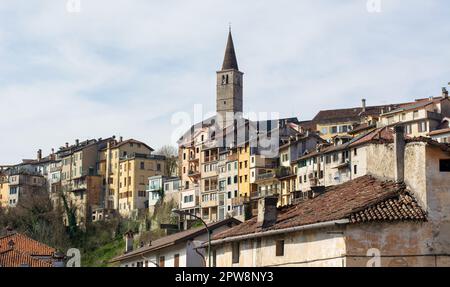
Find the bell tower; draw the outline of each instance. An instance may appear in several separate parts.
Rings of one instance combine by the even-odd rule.
[[[217,85],[216,108],[219,127],[225,128],[233,124],[235,113],[243,113],[243,73],[239,71],[232,36],[230,28],[228,37],[222,69],[217,72]]]

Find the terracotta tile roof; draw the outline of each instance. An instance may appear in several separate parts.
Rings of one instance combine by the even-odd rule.
[[[414,220],[421,221],[426,220],[426,214],[417,204],[413,197],[409,194],[404,185],[397,184],[391,181],[381,181],[369,175],[367,175],[342,184],[327,188],[326,192],[314,198],[279,210],[276,223],[272,226],[264,229],[259,228],[255,217],[231,229],[225,231],[213,236],[213,240],[221,239],[229,237],[258,233],[266,231],[283,229],[342,219],[349,219],[352,223],[363,222],[365,217],[369,221],[385,221]]]
[[[313,119],[312,122],[317,123],[331,123],[340,122],[359,121],[361,117],[366,116],[375,116],[380,115],[382,110],[395,109],[399,107],[399,104],[393,104],[389,105],[375,106],[370,106],[366,107],[365,112],[362,107],[350,108],[343,109],[323,110],[318,113]]]
[[[193,228],[180,232],[170,235],[166,236],[151,242],[151,246],[146,246],[117,257],[110,261],[115,262],[123,260],[149,252],[154,251],[186,241],[196,237],[207,232],[205,227],[199,227],[197,228]],[[234,218],[231,218],[213,223],[208,224],[208,229],[213,230],[222,226],[230,224],[240,224],[241,222]]]
[[[367,143],[376,142],[388,143],[393,141],[394,137],[394,133],[392,129],[388,127],[384,127],[382,128],[378,128],[373,131],[366,134],[352,142],[350,144],[351,147]]]
[[[14,249],[32,256],[52,256],[56,251],[55,249],[47,245],[32,239],[22,234],[18,233],[13,234],[0,237],[0,252],[7,251],[10,247],[10,243],[14,243]]]
[[[429,99],[422,99],[416,100],[416,102],[411,103],[403,104],[398,108],[389,112],[385,113],[385,115],[389,115],[401,112],[409,111],[423,108],[431,104],[437,104],[446,99],[442,97],[435,97],[437,98]]]
[[[354,213],[350,215],[350,219],[352,223],[360,223],[376,221],[384,221],[407,220],[426,220],[426,216],[423,210],[412,196],[406,192],[400,194],[396,197],[383,201],[377,204]]]
[[[446,129],[441,129],[432,131],[427,134],[431,136],[433,135],[437,135],[441,134],[450,133],[450,128],[444,128]]]
[[[11,249],[0,252],[0,267],[25,267],[23,266],[32,267],[52,267],[52,263],[48,261],[37,259],[39,258],[33,258],[30,254],[23,253],[14,249]]]

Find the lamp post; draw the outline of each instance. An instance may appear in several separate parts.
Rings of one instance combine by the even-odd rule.
[[[205,227],[207,232],[208,238],[208,267],[211,267],[211,234],[207,224],[206,223],[202,218],[194,214],[188,213],[188,212],[176,209],[172,209],[172,213],[176,214],[180,216],[182,215],[186,216],[190,216],[200,220]]]

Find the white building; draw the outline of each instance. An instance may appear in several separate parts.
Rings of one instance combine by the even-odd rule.
[[[115,258],[110,262],[117,263],[122,267],[200,267],[205,266],[206,258],[206,251],[202,249],[196,249],[208,241],[208,236],[207,231],[205,227],[199,227],[193,228],[158,239],[142,247],[135,250],[130,249],[132,242],[128,241],[126,245],[129,247],[125,254]],[[208,227],[212,236],[242,223],[234,218],[230,218],[219,222],[209,224]],[[127,240],[132,240],[129,236]]]

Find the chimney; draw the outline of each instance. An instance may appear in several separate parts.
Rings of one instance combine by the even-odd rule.
[[[366,99],[363,98],[362,101],[362,111],[365,112],[366,110]]]
[[[78,146],[79,146],[79,139],[76,139],[75,141],[75,145]]]
[[[42,151],[40,148],[37,152],[37,159],[39,162],[42,158]]]
[[[119,138],[119,142],[122,142],[123,141],[123,137],[121,135]]]
[[[278,196],[273,195],[275,196],[269,196],[259,199],[258,204],[258,211],[257,218],[258,226],[265,228],[272,226],[276,223],[277,219],[278,210],[277,209]]]
[[[125,253],[128,253],[132,251],[133,249],[133,243],[134,235],[132,231],[130,229],[129,231],[125,233]]]
[[[404,161],[405,145],[404,130],[404,126],[395,126],[394,133],[394,156],[395,160],[394,165],[394,169],[395,181],[399,182],[403,182],[404,180]]]
[[[15,233],[13,228],[12,227],[8,225],[7,227],[6,225],[6,235],[11,235]]]
[[[67,141],[65,144],[66,149],[67,148],[69,147],[69,143]]]
[[[448,91],[444,86],[442,89],[442,97],[444,98],[448,98],[449,96]]]

